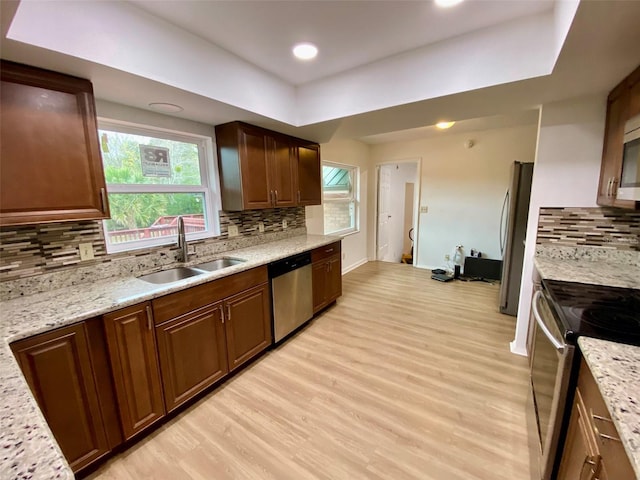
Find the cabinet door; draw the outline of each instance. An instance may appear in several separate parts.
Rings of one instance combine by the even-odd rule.
[[[156,353],[155,338],[150,304],[146,302],[108,314],[103,317],[114,381],[124,436],[127,440],[137,433],[164,416],[164,407],[161,389],[160,375]]]
[[[1,77],[0,100],[2,115],[0,132],[0,225],[12,225],[77,220],[108,218],[109,214],[106,198],[102,161],[100,156],[92,85],[89,81],[34,68],[3,61],[0,70]]]
[[[229,371],[234,370],[268,347],[272,341],[270,305],[268,284],[263,284],[236,295],[225,300],[225,328],[227,343]]]
[[[289,142],[285,139],[274,137],[268,137],[271,145],[271,165],[270,169],[271,179],[270,185],[273,192],[274,203],[276,207],[289,207],[296,206],[297,202],[297,161],[294,151]]]
[[[28,383],[62,451],[75,473],[109,451],[92,365],[88,341],[84,323],[79,323],[15,343],[12,347]]]
[[[272,207],[271,189],[269,175],[269,161],[266,149],[265,136],[260,130],[253,130],[242,126],[239,132],[239,142],[241,169],[243,205],[245,209],[260,209]]]
[[[166,408],[171,411],[224,376],[228,372],[224,329],[222,321],[222,302],[196,310],[156,327],[156,332]]]
[[[624,127],[626,115],[628,98],[626,90],[623,85],[613,90],[608,99],[605,131],[598,197],[597,204],[605,206],[613,206],[615,203],[616,181],[619,183],[622,165]]]
[[[327,302],[330,303],[342,295],[342,285],[341,262],[340,256],[335,256],[328,260],[329,269],[327,276]]]
[[[320,147],[316,144],[297,146],[298,168],[298,205],[302,206],[307,205],[320,205],[322,202],[322,182],[320,156]]]
[[[598,472],[600,465],[600,458],[595,447],[595,440],[586,416],[582,400],[579,391],[577,391],[571,414],[570,422],[568,428],[561,462],[558,475],[558,480],[590,479],[595,477]]]
[[[326,305],[328,296],[327,294],[328,290],[328,276],[327,276],[329,265],[329,261],[320,261],[312,264],[312,280],[313,302],[313,312],[316,313]]]

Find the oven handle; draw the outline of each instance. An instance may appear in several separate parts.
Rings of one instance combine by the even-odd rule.
[[[540,298],[543,294],[541,290],[537,290],[534,295],[532,303],[532,309],[534,317],[538,325],[549,340],[560,353],[564,352],[565,345],[557,340],[551,333],[546,325],[542,319],[537,307],[537,303]]]

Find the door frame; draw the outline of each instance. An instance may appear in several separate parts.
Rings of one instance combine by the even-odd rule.
[[[414,243],[413,267],[417,266],[418,256],[420,213],[421,185],[421,173],[422,157],[411,157],[394,160],[380,162],[375,165],[376,169],[375,187],[374,232],[374,256],[375,260],[379,260],[378,255],[378,225],[380,169],[381,165],[411,164],[416,164],[416,182],[414,190],[414,209],[413,222],[414,236],[413,245]]]

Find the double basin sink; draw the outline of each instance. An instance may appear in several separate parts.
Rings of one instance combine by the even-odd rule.
[[[206,273],[219,270],[243,263],[245,260],[226,257],[196,265],[192,267],[177,267],[137,277],[141,280],[155,284],[161,284],[170,283]]]

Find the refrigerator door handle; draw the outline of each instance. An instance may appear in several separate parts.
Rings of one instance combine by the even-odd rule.
[[[506,239],[506,234],[508,219],[508,209],[510,193],[508,189],[504,198],[501,214],[500,225],[499,235],[500,233],[500,248],[501,256],[504,256],[504,251]],[[506,221],[504,220],[506,215]]]

